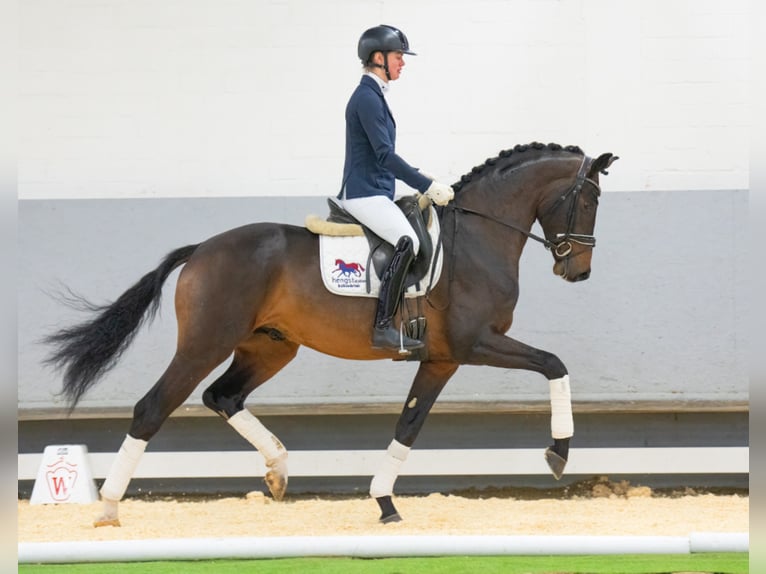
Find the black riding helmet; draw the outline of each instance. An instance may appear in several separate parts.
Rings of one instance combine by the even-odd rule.
[[[358,44],[358,55],[364,66],[372,65],[370,61],[374,53],[379,51],[383,53],[384,57],[384,66],[378,66],[384,68],[388,80],[390,78],[386,56],[388,52],[397,51],[410,55],[417,55],[410,50],[408,39],[405,34],[397,28],[389,25],[379,25],[365,31],[360,38]]]

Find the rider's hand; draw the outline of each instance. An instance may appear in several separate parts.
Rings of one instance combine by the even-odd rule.
[[[429,197],[436,205],[443,206],[445,205],[454,198],[454,192],[451,186],[433,181],[429,188],[425,191],[425,195]]]

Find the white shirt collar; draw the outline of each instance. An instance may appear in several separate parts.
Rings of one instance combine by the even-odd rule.
[[[388,92],[389,88],[389,84],[381,79],[381,78],[374,73],[369,71],[364,74],[375,80],[384,95]]]

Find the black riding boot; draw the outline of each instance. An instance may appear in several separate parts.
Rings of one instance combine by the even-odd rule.
[[[376,315],[372,338],[372,348],[387,348],[406,353],[424,346],[422,342],[402,334],[392,326],[392,319],[397,310],[401,298],[408,269],[415,257],[411,237],[404,236],[397,243],[391,263],[382,275]]]

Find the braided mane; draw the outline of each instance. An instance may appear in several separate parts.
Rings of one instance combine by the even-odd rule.
[[[483,164],[476,166],[469,172],[462,176],[459,181],[451,185],[456,193],[468,183],[483,176],[488,172],[490,168],[495,166],[499,160],[509,158],[515,154],[522,154],[530,150],[545,151],[550,151],[554,152],[563,150],[569,152],[583,155],[583,151],[577,146],[564,146],[554,143],[545,144],[538,142],[532,142],[528,144],[518,144],[512,148],[500,151],[498,156],[487,159]]]

